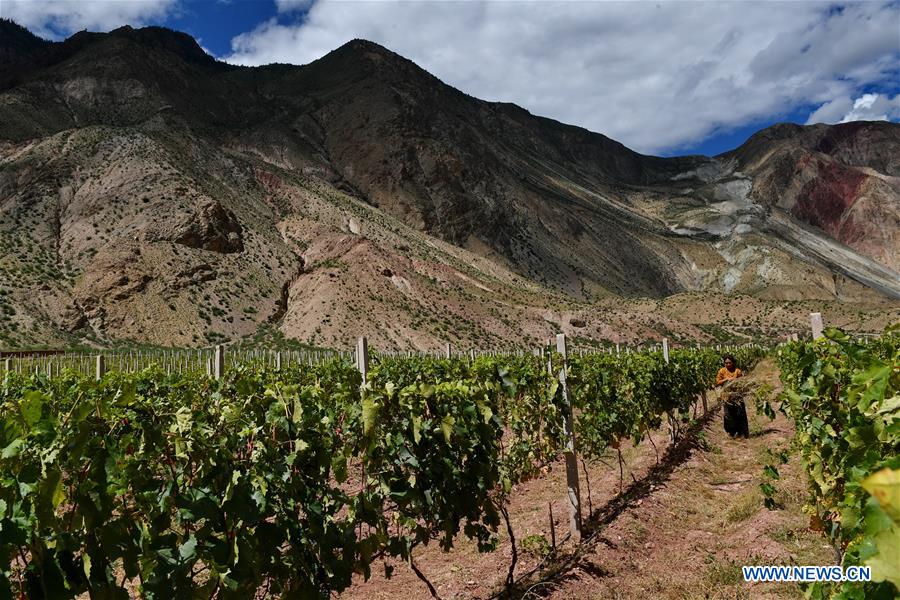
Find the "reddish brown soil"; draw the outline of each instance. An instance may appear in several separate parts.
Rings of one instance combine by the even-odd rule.
[[[677,447],[668,449],[664,431],[652,435],[660,454],[660,464],[649,440],[634,448],[623,448],[625,494],[619,495],[619,473],[615,453],[588,467],[590,495],[582,472],[582,492],[585,511],[591,508],[584,543],[576,555],[572,543],[564,543],[545,569],[528,575],[540,561],[538,556],[521,548],[525,538],[539,534],[550,540],[548,504],[552,506],[558,539],[568,530],[564,501],[564,467],[558,463],[546,476],[518,487],[511,496],[510,515],[519,550],[515,597],[592,598],[801,598],[798,587],[790,585],[744,585],[740,573],[740,565],[792,561],[802,564],[830,564],[834,559],[823,538],[807,529],[807,521],[801,511],[806,481],[796,457],[780,468],[782,479],[778,484],[778,511],[764,509],[758,487],[769,448],[786,447],[793,431],[782,415],[772,423],[748,405],[751,425],[750,440],[731,440],[722,430],[720,413],[716,412]],[[463,542],[446,554],[433,545],[416,551],[415,564],[431,580],[441,598],[487,598],[502,591],[511,555],[511,546],[504,532],[496,552],[480,555],[473,545]],[[341,598],[429,598],[427,587],[404,564],[398,564],[391,580],[378,572],[367,582],[360,581]],[[748,378],[777,387],[777,371],[769,361],[762,363]]]
[[[858,227],[851,222],[845,222],[844,217],[858,198],[860,189],[867,176],[856,169],[842,166],[834,163],[823,165],[819,165],[818,176],[809,181],[798,194],[796,203],[792,211],[795,216],[822,229],[840,241],[851,241],[857,237]]]

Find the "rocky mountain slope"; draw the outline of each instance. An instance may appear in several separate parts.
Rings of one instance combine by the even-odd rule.
[[[532,115],[517,106],[480,101],[445,85],[407,60],[373,43],[354,40],[308,66],[235,67],[212,60],[189,36],[159,28],[121,29],[105,34],[81,32],[60,43],[44,42],[9,21],[1,21],[0,37],[0,344],[61,343],[75,339],[200,345],[269,331],[315,343],[346,345],[360,333],[384,347],[427,348],[443,340],[482,346],[532,342],[563,329],[585,339],[650,339],[663,331],[711,339],[721,315],[708,309],[710,293],[745,312],[747,330],[780,332],[799,323],[810,302],[868,330],[897,316],[900,194],[897,157],[900,125],[885,123],[859,123],[830,127],[779,126],[760,132],[739,149],[718,157],[659,158],[639,155],[607,137]],[[774,310],[783,300],[797,301],[794,312]]]

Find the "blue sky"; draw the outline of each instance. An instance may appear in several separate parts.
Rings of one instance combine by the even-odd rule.
[[[202,46],[218,57],[225,56],[230,53],[232,39],[259,24],[277,16],[278,12],[274,0],[189,0],[181,4],[181,9],[170,15],[159,23],[171,28],[186,32],[201,41]],[[301,16],[295,15],[295,19]]]
[[[758,129],[776,122],[834,122],[863,119],[900,120],[900,2],[825,3],[821,2],[574,1],[310,0],[2,0],[0,14],[15,19],[37,33],[58,39],[83,28],[102,32],[122,25],[163,25],[192,34],[213,56],[238,64],[254,65],[272,62],[308,63],[355,37],[371,39],[407,57],[451,85],[482,99],[517,103],[532,112],[603,133],[639,151],[657,154],[715,154],[736,147]]]

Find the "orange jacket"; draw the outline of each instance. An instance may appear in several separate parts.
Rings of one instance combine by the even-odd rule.
[[[742,372],[740,368],[737,368],[733,371],[728,371],[726,367],[721,367],[717,373],[716,380],[716,385],[719,386],[723,384],[727,381],[733,379],[738,378],[742,376]]]

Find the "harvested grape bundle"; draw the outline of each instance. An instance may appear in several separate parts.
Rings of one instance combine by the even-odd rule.
[[[752,393],[756,386],[742,378],[729,380],[721,390],[720,397],[724,407],[724,429],[732,437],[738,436],[749,437],[749,429],[744,400]]]

